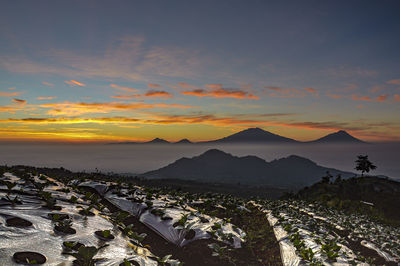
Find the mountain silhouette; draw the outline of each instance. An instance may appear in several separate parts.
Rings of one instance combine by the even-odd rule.
[[[358,139],[350,135],[350,134],[343,130],[341,130],[334,133],[329,134],[323,137],[313,141],[310,142],[314,143],[365,143],[365,142]]]
[[[198,156],[191,158],[182,158],[162,168],[142,174],[142,176],[149,178],[194,180],[204,182],[238,183],[258,186],[265,185],[278,187],[297,188],[312,184],[321,179],[329,171],[331,175],[335,175],[341,174],[342,178],[347,178],[355,175],[353,173],[347,172],[321,166],[310,160],[299,156],[292,155],[288,157],[275,160],[268,162],[256,156],[250,156],[238,157],[216,149],[211,149]]]
[[[256,143],[271,144],[275,143],[282,144],[297,144],[322,143],[326,144],[333,143],[367,143],[352,136],[343,130],[333,133],[323,137],[316,140],[306,142],[302,142],[275,134],[272,133],[259,128],[249,128],[233,134],[219,139],[208,141],[196,142],[192,142],[185,138],[175,143],[176,144],[234,144],[249,143],[258,144]],[[152,140],[145,142],[129,142],[109,143],[112,144],[163,144],[172,143],[162,139],[156,138]]]
[[[150,141],[144,143],[148,144],[167,144],[171,143],[163,139],[157,138],[154,139]]]
[[[191,141],[185,138],[186,139],[181,139],[180,141],[173,143],[176,144],[193,144]]]
[[[256,143],[258,142],[263,143],[297,143],[298,141],[278,135],[272,133],[259,128],[250,128],[217,140],[202,142],[205,143]]]

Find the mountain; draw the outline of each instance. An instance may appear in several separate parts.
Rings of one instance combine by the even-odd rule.
[[[365,176],[356,178],[331,180],[331,182],[323,181],[318,182],[297,192],[294,196],[299,199],[303,199],[309,201],[317,201],[330,207],[336,207],[343,211],[361,212],[364,215],[368,215],[384,222],[393,222],[400,225],[400,193],[400,182],[386,178],[381,178],[377,176]]]
[[[185,138],[186,139],[183,139],[179,141],[174,143],[175,144],[193,144],[193,142],[192,142]]]
[[[312,143],[365,143],[365,142],[358,139],[350,135],[350,134],[343,130],[341,130],[334,133],[329,134],[323,137],[313,141],[310,142]]]
[[[162,168],[142,174],[143,177],[165,179],[183,179],[204,182],[237,183],[260,186],[265,185],[279,187],[298,188],[315,183],[329,171],[331,175],[341,174],[344,179],[355,175],[353,173],[340,171],[335,169],[323,167],[308,159],[294,155],[269,162],[255,156],[250,156],[238,157],[216,149],[211,149],[200,155],[192,158],[182,158]]]
[[[167,144],[171,143],[163,139],[157,138],[156,138],[152,140],[147,142],[143,142],[146,144]]]
[[[258,128],[249,128],[239,132],[220,139],[204,142],[202,143],[259,143],[297,143],[298,141],[278,135],[272,133]]]

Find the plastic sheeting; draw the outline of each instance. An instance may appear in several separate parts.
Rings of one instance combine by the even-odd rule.
[[[369,242],[365,240],[363,240],[361,241],[361,245],[362,245],[373,250],[374,250],[382,257],[387,261],[390,262],[400,262],[397,259],[391,256],[387,253],[381,250],[372,243]]]
[[[108,243],[110,245],[100,251],[94,258],[103,258],[95,265],[119,265],[124,259],[133,260],[139,263],[139,265],[157,265],[157,262],[149,258],[152,254],[147,249],[143,249],[139,247],[134,247],[129,242],[111,222],[99,215],[85,217],[77,213],[79,210],[75,206],[65,201],[58,201],[56,204],[62,207],[62,211],[52,211],[42,207],[43,202],[34,196],[24,195],[18,195],[24,204],[13,206],[4,202],[0,206],[0,265],[17,265],[12,258],[14,253],[20,251],[31,251],[38,252],[46,256],[47,260],[46,265],[72,265],[73,257],[71,256],[62,254],[64,241],[77,241],[87,246],[94,246],[98,247]],[[61,213],[67,213],[73,221],[72,226],[76,231],[76,234],[70,235],[59,234],[54,232],[54,224],[48,217],[48,213]],[[33,225],[26,228],[22,228],[6,226],[5,220],[12,216],[22,218],[31,222]],[[113,240],[106,243],[95,236],[94,232],[98,230],[110,230],[115,237]],[[5,196],[5,193],[0,193],[0,197]],[[51,187],[45,189],[51,191]],[[11,197],[16,196],[11,193]]]
[[[296,254],[296,250],[288,238],[288,234],[287,233],[280,225],[275,225],[278,221],[271,213],[270,211],[265,211],[268,220],[270,224],[273,228],[274,233],[277,240],[279,242],[282,261],[283,265],[288,266],[293,266],[300,265],[300,261],[301,261],[300,257]]]
[[[85,182],[83,182],[78,185],[81,187],[89,187],[94,189],[102,196],[104,196],[108,190],[109,187],[105,184],[97,182],[89,181]]]
[[[216,223],[222,225],[219,230],[218,239],[232,245],[235,248],[240,248],[242,242],[244,242],[245,233],[240,229],[235,227],[229,223],[224,223],[222,219],[212,217],[198,213],[197,210],[185,205],[185,210],[177,206],[172,207],[167,205],[177,202],[165,195],[161,195],[158,199],[146,200],[145,196],[146,194],[137,186],[133,198],[139,201],[144,201],[141,203],[137,202],[118,196],[110,190],[107,194],[106,192],[105,198],[122,210],[126,211],[139,218],[141,222],[156,232],[166,240],[179,246],[184,246],[193,241],[200,239],[208,239],[212,237],[208,232],[212,231],[212,226]],[[146,210],[147,205],[143,202],[151,200],[153,208],[160,209],[165,213],[164,215],[171,218],[170,220],[163,220],[158,216],[151,213],[151,210]],[[180,220],[183,215],[189,215],[186,224],[191,226],[183,230],[179,227],[173,227],[174,223]],[[195,236],[191,239],[185,239],[186,234],[190,229],[194,230]],[[232,236],[233,242],[231,243],[221,238],[221,234]],[[207,220],[209,222],[202,222],[200,217]]]

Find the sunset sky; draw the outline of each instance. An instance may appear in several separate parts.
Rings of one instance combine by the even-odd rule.
[[[0,140],[100,141],[148,140],[158,137],[173,141],[186,138],[196,141],[219,138],[249,127],[259,127],[274,133],[299,140],[311,140],[342,129],[361,139],[372,141],[400,141],[400,1],[394,1],[176,1],[1,1],[0,6]]]

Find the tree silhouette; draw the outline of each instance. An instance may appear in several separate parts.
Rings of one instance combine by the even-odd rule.
[[[368,160],[368,155],[362,156],[364,155],[360,155],[356,157],[359,158],[354,162],[356,162],[356,166],[355,169],[362,172],[362,177],[365,171],[366,172],[368,173],[371,170],[373,170],[377,168],[373,163]]]

